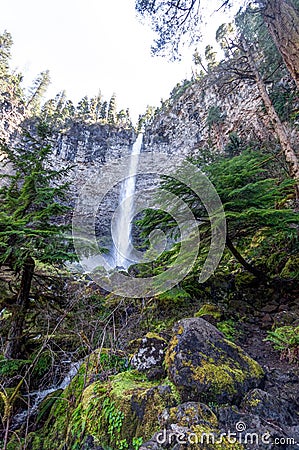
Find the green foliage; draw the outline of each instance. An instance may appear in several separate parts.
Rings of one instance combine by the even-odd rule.
[[[215,305],[211,304],[204,304],[200,309],[195,315],[195,317],[198,317],[211,316],[218,320],[220,319],[222,314],[221,313],[220,309]]]
[[[268,331],[266,341],[272,342],[275,349],[280,351],[283,359],[286,359],[291,362],[299,362],[299,326],[284,326],[275,328],[273,331]]]
[[[206,120],[207,125],[210,129],[214,124],[219,124],[223,122],[225,117],[225,115],[221,109],[218,105],[214,106],[211,106],[208,111],[207,119]]]
[[[23,93],[20,84],[22,80],[22,75],[15,73],[11,73],[9,69],[9,64],[11,56],[11,49],[13,42],[11,34],[5,30],[0,36],[0,101],[3,101],[12,97],[22,98]]]
[[[236,338],[239,334],[238,330],[236,328],[236,322],[232,319],[228,319],[226,320],[221,321],[217,324],[217,328],[224,334],[227,339],[234,342]]]
[[[190,1],[184,1],[180,4],[176,2],[166,2],[162,0],[153,1],[151,0],[135,0],[135,7],[137,12],[146,18],[150,17],[152,20],[152,26],[158,37],[155,41],[152,50],[153,54],[157,54],[165,51],[170,53],[173,59],[181,55],[179,51],[181,38],[193,43],[198,40],[200,36],[197,27],[200,19],[199,10],[200,0]]]
[[[122,427],[124,418],[124,414],[115,407],[115,402],[111,401],[108,396],[104,401],[102,405],[103,414],[107,422],[108,427],[107,428],[107,432],[109,436],[109,440],[110,444],[121,450],[129,448],[126,440],[119,437],[121,432]]]
[[[4,359],[0,360],[0,377],[8,377],[6,376],[12,377],[20,374],[22,370],[30,364],[30,361],[28,360],[17,359],[13,360],[9,359]]]
[[[53,363],[53,359],[52,355],[50,351],[46,350],[41,353],[38,358],[34,366],[33,371],[32,373],[34,377],[39,378],[43,377],[44,375],[48,373]]]
[[[170,307],[174,307],[172,306],[183,304],[187,302],[190,302],[191,297],[190,296],[182,287],[175,287],[163,293],[159,294],[158,299],[160,304],[168,305]]]
[[[33,114],[39,114],[41,105],[41,102],[42,98],[46,91],[50,83],[50,74],[48,70],[47,71],[41,72],[38,76],[34,81],[33,85],[30,89],[29,93],[30,95],[27,103],[27,107],[30,109]]]
[[[278,327],[273,331],[268,331],[266,340],[273,342],[275,349],[280,350],[284,350],[288,348],[293,347],[299,346],[299,326],[295,327],[291,326],[284,326],[282,327]]]
[[[36,140],[31,136],[27,135],[24,143],[14,149],[2,144],[2,149],[7,155],[7,162],[13,167],[13,173],[0,175],[4,183],[0,189],[1,210],[0,215],[0,263],[9,265],[16,271],[22,269],[27,258],[31,257],[40,262],[56,265],[64,261],[73,259],[74,255],[70,250],[70,242],[65,233],[70,227],[57,223],[58,218],[63,218],[69,210],[66,200],[66,196],[68,189],[68,183],[63,182],[63,177],[69,173],[70,167],[59,170],[52,169],[50,160],[52,151],[50,145]]]
[[[134,450],[139,450],[139,449],[143,442],[143,438],[141,437],[138,438],[134,437],[133,436],[132,445]]]
[[[113,94],[110,99],[108,107],[108,115],[107,119],[109,124],[113,124],[112,125],[116,123],[116,96],[117,95]]]
[[[223,205],[226,215],[228,234],[231,240],[242,250],[253,258],[265,259],[265,255],[272,255],[272,238],[279,236],[283,246],[295,252],[298,246],[296,225],[299,221],[299,217],[288,204],[288,200],[293,196],[293,181],[282,174],[277,167],[273,167],[273,156],[257,150],[248,149],[233,158],[221,158],[209,165],[203,165],[200,157],[198,164],[214,185]],[[210,242],[210,224],[205,207],[195,193],[186,185],[172,178],[165,178],[162,188],[171,192],[182,199],[190,208],[197,219],[201,237],[200,250],[197,262],[193,268],[194,277],[200,268],[206,257]],[[142,235],[146,237],[157,228],[161,229],[176,241],[178,231],[175,221],[168,214],[155,210],[148,210],[138,222]],[[175,260],[180,248],[179,242],[165,252],[150,265],[140,265],[140,273],[146,274],[146,270],[154,274],[163,272]],[[201,190],[200,183],[197,190]],[[194,158],[192,163],[197,163]],[[260,239],[256,238],[260,233]]]
[[[117,355],[110,352],[104,353],[106,352],[101,352],[100,356],[100,360],[99,362],[102,370],[106,370],[113,369],[113,371],[117,372],[122,372],[126,370],[128,370],[128,362],[126,358]]]

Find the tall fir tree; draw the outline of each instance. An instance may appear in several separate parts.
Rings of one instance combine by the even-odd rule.
[[[5,351],[6,358],[17,358],[21,356],[22,350],[23,333],[26,321],[26,315],[30,306],[29,298],[36,262],[47,264],[58,265],[65,261],[75,258],[65,233],[70,227],[59,222],[69,210],[65,200],[69,185],[62,180],[69,172],[70,168],[59,170],[53,169],[50,162],[52,152],[51,147],[42,140],[38,141],[31,136],[27,135],[25,141],[17,147],[11,147],[2,143],[1,148],[7,156],[7,161],[11,166],[12,170],[9,174],[1,175],[2,181],[0,191],[1,210],[0,215],[0,266],[7,266],[17,274],[20,274],[20,281],[18,291],[13,304],[9,306],[12,313],[9,333]]]
[[[116,122],[116,95],[114,92],[110,99],[108,109],[108,114],[107,119],[109,124],[115,124]]]
[[[41,106],[41,102],[42,98],[46,91],[50,83],[50,74],[48,70],[41,72],[38,76],[34,81],[33,85],[30,89],[29,96],[27,104],[27,107],[35,114],[39,114],[40,112]]]

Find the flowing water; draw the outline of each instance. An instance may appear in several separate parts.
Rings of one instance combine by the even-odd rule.
[[[130,259],[130,250],[132,226],[132,220],[134,216],[134,199],[136,180],[135,174],[137,169],[140,151],[142,146],[143,134],[140,133],[132,147],[131,158],[126,179],[122,182],[119,200],[118,213],[118,217],[114,233],[114,258],[115,266],[119,268],[128,268],[131,262]]]
[[[60,384],[51,387],[43,390],[39,390],[32,392],[28,395],[28,407],[26,410],[19,413],[14,416],[12,421],[11,428],[13,430],[20,428],[26,421],[28,417],[29,418],[36,413],[41,402],[50,394],[56,391],[61,389],[65,389],[70,383],[74,377],[77,373],[83,361],[82,360],[71,364],[68,372],[63,379]]]

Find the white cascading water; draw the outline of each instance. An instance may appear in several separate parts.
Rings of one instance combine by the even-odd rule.
[[[132,148],[130,164],[128,169],[128,173],[126,179],[122,183],[119,202],[119,213],[114,236],[115,247],[114,254],[115,266],[120,268],[122,267],[127,269],[130,264],[130,254],[129,250],[131,241],[132,221],[134,214],[134,197],[136,181],[136,176],[133,176],[136,172],[138,164],[138,159],[141,149],[143,137],[143,133],[140,133],[137,138]]]
[[[45,397],[54,392],[61,389],[65,389],[70,383],[78,371],[84,360],[81,360],[71,364],[68,372],[63,379],[60,384],[51,386],[53,387],[42,390],[34,391],[29,394],[29,398],[32,399],[27,409],[15,415],[12,420],[11,429],[14,430],[18,428],[29,418],[38,411],[38,407]]]

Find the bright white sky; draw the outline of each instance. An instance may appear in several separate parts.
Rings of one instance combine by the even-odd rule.
[[[85,95],[92,96],[96,95],[99,89],[108,101],[113,92],[116,92],[118,109],[129,107],[134,120],[144,111],[147,105],[159,106],[161,98],[167,98],[175,84],[185,78],[190,78],[191,74],[192,59],[190,51],[182,63],[170,63],[164,58],[150,57],[150,48],[153,38],[153,33],[136,19],[133,0],[1,0],[0,33],[7,29],[13,36],[12,62],[11,66],[24,74],[24,83],[27,87],[41,71],[49,69],[52,82],[48,90],[47,97],[52,97],[65,88],[68,97],[76,103]]]

